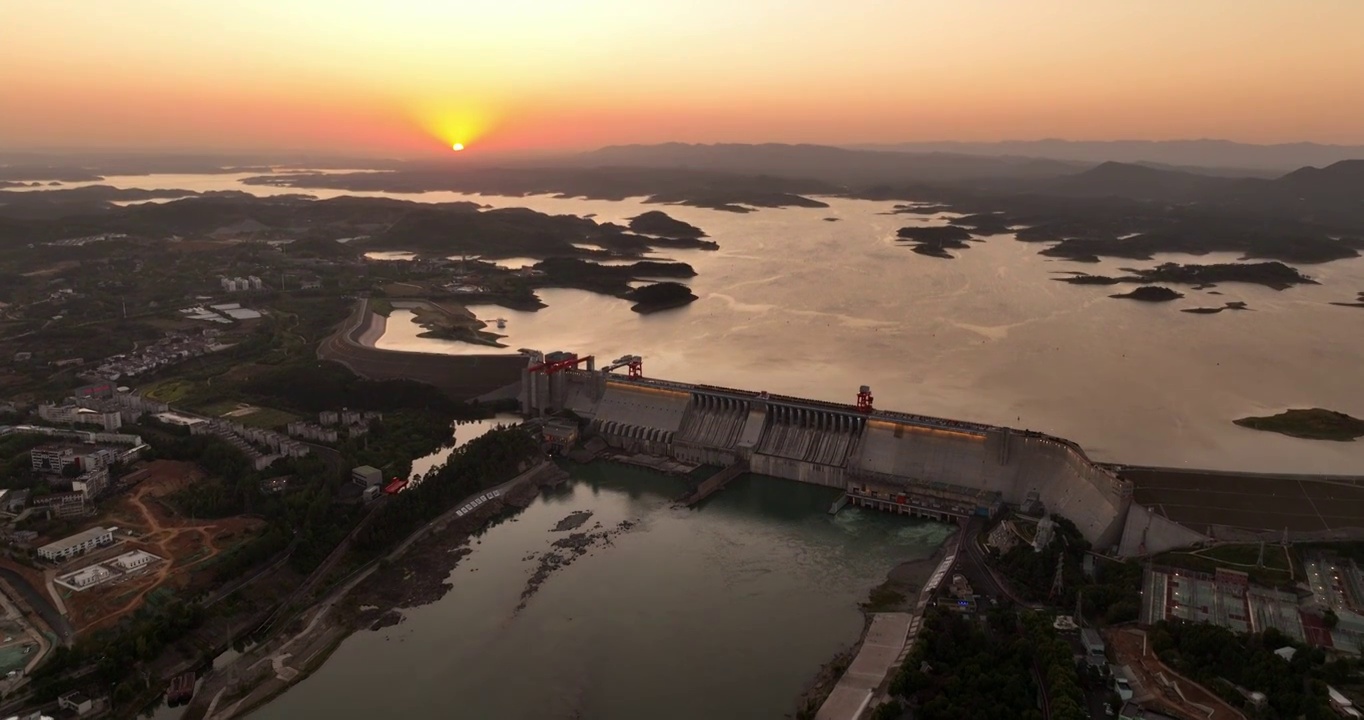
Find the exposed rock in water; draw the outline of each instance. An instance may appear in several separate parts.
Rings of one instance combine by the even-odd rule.
[[[396,610],[391,609],[379,616],[368,628],[372,631],[376,631],[399,624],[405,620],[404,616]]]
[[[1364,292],[1358,293],[1357,302],[1334,302],[1328,303],[1336,306],[1364,308]]]
[[[911,248],[913,252],[923,255],[943,259],[955,259],[955,256],[947,252],[941,244],[933,243],[924,243],[915,245]]]
[[[1079,285],[1111,285],[1126,282],[1123,278],[1119,278],[1104,276],[1081,274],[1077,274],[1072,277],[1064,278],[1052,278],[1056,281]]]
[[[1125,294],[1114,294],[1109,297],[1121,299],[1131,299],[1146,302],[1168,302],[1184,297],[1182,294],[1168,288],[1157,286],[1143,286]]]
[[[526,607],[529,600],[552,573],[562,568],[567,567],[594,547],[612,545],[614,538],[635,527],[636,523],[628,520],[620,522],[614,529],[594,532],[577,532],[553,542],[550,550],[538,556],[539,564],[531,575],[515,609],[518,612]],[[535,560],[537,556],[531,555],[524,559]],[[593,527],[601,527],[599,523]],[[574,516],[570,515],[565,521]]]
[[[563,532],[576,529],[592,517],[592,511],[580,510],[572,513],[559,521],[551,532]]]
[[[1225,310],[1248,310],[1249,308],[1245,302],[1237,301],[1231,301],[1220,307],[1205,307],[1187,308],[1181,309],[1181,312],[1193,314],[1214,314],[1219,313]]]

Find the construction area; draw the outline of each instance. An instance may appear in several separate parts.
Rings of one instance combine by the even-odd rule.
[[[194,584],[193,572],[226,550],[249,539],[263,524],[257,519],[234,517],[209,520],[191,519],[181,516],[169,501],[171,495],[204,479],[204,473],[193,463],[159,460],[144,464],[124,481],[135,484],[133,490],[119,499],[106,516],[105,521],[120,528],[115,544],[73,561],[59,571],[54,588],[66,608],[69,619],[78,633],[110,625],[140,607],[149,595],[160,588],[182,590]]]
[[[1132,689],[1132,701],[1142,706],[1156,709],[1176,717],[1202,718],[1208,720],[1246,720],[1245,716],[1210,691],[1176,673],[1161,662],[1150,648],[1144,630],[1128,629],[1107,629],[1102,636],[1113,653],[1116,672],[1127,679]]]

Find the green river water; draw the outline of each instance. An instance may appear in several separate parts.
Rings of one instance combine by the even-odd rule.
[[[587,718],[601,720],[689,718],[779,718],[793,711],[795,699],[824,662],[857,639],[863,621],[856,604],[899,562],[930,556],[951,530],[947,526],[853,509],[827,515],[837,490],[764,477],[742,476],[698,509],[673,508],[672,501],[684,488],[678,480],[628,466],[602,463],[573,469],[573,482],[486,533],[451,576],[453,589],[437,603],[408,611],[402,624],[376,632],[365,630],[350,637],[317,673],[250,717],[264,720],[303,718]],[[581,530],[613,528],[626,519],[637,524],[549,577],[522,611],[514,610],[537,562],[527,559],[566,534],[550,531],[557,522],[578,509],[594,513]]]

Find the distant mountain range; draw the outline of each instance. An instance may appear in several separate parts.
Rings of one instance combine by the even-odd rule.
[[[848,146],[854,149],[914,153],[946,153],[987,157],[1016,156],[1093,163],[1108,161],[1131,163],[1151,163],[1187,167],[1288,171],[1305,166],[1322,166],[1343,160],[1364,159],[1364,146],[1334,145],[1307,143],[1260,145],[1208,139],[1167,141],[1076,141],[1046,139],[1033,141],[1013,141],[986,143],[954,142],[923,142]]]
[[[1254,215],[1271,214],[1355,227],[1364,222],[1364,159],[1335,161],[1322,168],[1298,166],[1290,172],[1253,171],[1216,173],[1145,163],[1105,161],[1099,163],[1004,156],[992,157],[937,152],[921,153],[857,150],[811,145],[698,145],[673,143],[658,145],[613,146],[577,156],[567,162],[581,167],[646,168],[653,170],[729,173],[789,182],[814,181],[842,185],[846,191],[864,197],[912,197],[917,189],[924,196],[946,197],[964,192],[974,195],[1025,195],[1100,199],[1105,198],[1214,206]]]
[[[1030,179],[1051,178],[1082,171],[1093,164],[1019,157],[984,157],[961,154],[935,153],[913,154],[856,150],[819,145],[763,144],[666,144],[609,146],[566,159],[566,163],[578,165],[685,169],[814,179],[852,185],[889,182],[955,182],[985,179]]]

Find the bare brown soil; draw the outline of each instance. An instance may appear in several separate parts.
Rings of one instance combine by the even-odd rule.
[[[149,593],[163,586],[184,590],[192,585],[192,571],[224,550],[249,537],[263,525],[262,520],[234,517],[210,520],[190,520],[179,515],[166,500],[168,496],[205,478],[203,472],[193,463],[160,460],[149,463],[131,477],[138,483],[130,493],[119,499],[104,519],[104,523],[131,532],[137,539],[124,544],[117,552],[141,549],[165,559],[144,570],[66,597],[69,618],[79,634],[113,624],[139,607]]]

